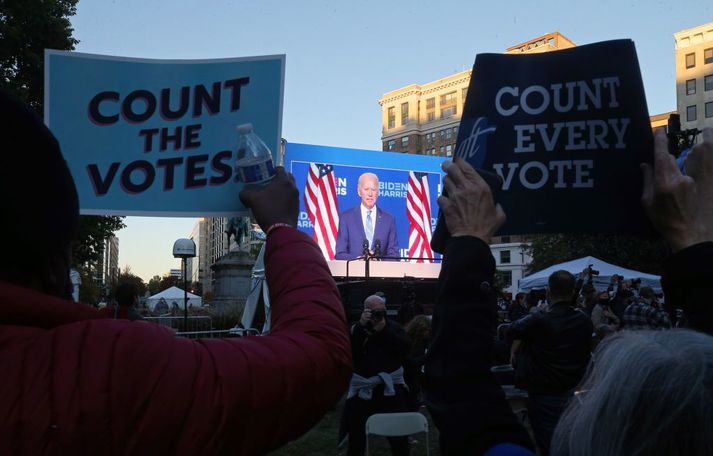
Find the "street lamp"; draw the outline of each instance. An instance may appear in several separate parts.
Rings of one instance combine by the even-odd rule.
[[[190,258],[196,257],[196,246],[193,240],[183,238],[175,241],[173,247],[173,254],[174,258],[182,258],[182,265],[184,284],[184,332],[187,331],[187,310],[188,306],[187,303],[188,299],[187,294],[187,259]]]

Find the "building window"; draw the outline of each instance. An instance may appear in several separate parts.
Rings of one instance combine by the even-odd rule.
[[[504,287],[510,287],[512,284],[512,271],[497,271],[497,275],[499,280],[503,286]]]
[[[500,263],[503,264],[510,264],[511,262],[511,254],[510,250],[504,250],[500,251]]]
[[[409,122],[409,103],[407,102],[401,104],[401,125],[407,125]]]
[[[457,107],[455,106],[449,106],[451,107],[442,108],[441,111],[441,118],[443,119],[455,116],[457,113]]]
[[[705,116],[706,118],[710,118],[713,117],[713,102],[706,102],[705,105]]]
[[[452,105],[456,104],[456,93],[455,91],[445,94],[441,95],[440,98],[440,103],[441,107]]]
[[[390,140],[387,142],[387,146],[386,150],[389,151],[394,151],[396,146],[396,141],[394,140]]]
[[[713,74],[711,75],[706,75],[704,78],[704,91],[709,91],[713,90]]]
[[[445,146],[440,146],[439,151],[441,156],[445,155]]]
[[[453,146],[450,144],[449,143],[446,147],[446,156],[450,157],[451,155],[452,157]]]
[[[697,112],[696,105],[692,105],[687,107],[687,116],[686,120],[690,122],[696,121],[697,119]]]
[[[401,138],[401,147],[403,148],[407,148],[409,143],[409,137],[407,136]]]
[[[436,155],[436,149],[434,148],[430,148],[426,150],[426,154],[431,155]]]
[[[685,59],[686,68],[691,68],[695,67],[695,53],[689,53],[691,54],[686,54]]]
[[[691,95],[695,94],[696,90],[696,79],[691,79],[686,81],[686,95]]]
[[[708,64],[713,63],[713,48],[708,48],[704,50],[704,64]]]
[[[445,142],[446,133],[445,130],[441,130],[439,133],[441,142]]]
[[[435,97],[431,97],[426,100],[426,107],[427,121],[434,121],[435,119]]]
[[[395,127],[395,108],[393,107],[389,107],[387,111],[388,119],[388,129],[391,129]]]
[[[453,134],[456,138],[458,133],[458,128],[457,126],[452,128]]]
[[[446,132],[446,139],[447,141],[451,141],[452,139],[452,129],[449,128],[445,130]]]
[[[426,136],[426,143],[429,145],[433,144],[435,141],[436,136],[435,132],[430,132],[432,133],[428,133],[424,136]]]

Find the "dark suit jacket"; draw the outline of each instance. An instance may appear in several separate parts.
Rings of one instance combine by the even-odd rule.
[[[363,243],[366,237],[362,220],[360,205],[357,206],[342,213],[340,216],[336,249],[335,259],[343,260],[354,259],[363,254]],[[375,221],[373,242],[370,248],[373,252],[376,239],[380,240],[381,246],[381,256],[394,257],[400,256],[394,216],[384,211],[377,206],[376,220]]]

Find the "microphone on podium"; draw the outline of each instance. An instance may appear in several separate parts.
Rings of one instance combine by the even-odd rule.
[[[367,239],[364,239],[363,242],[362,246],[363,250],[363,255],[365,258],[369,256],[369,243]]]
[[[375,240],[375,253],[374,255],[378,260],[381,256],[381,243],[379,239]]]

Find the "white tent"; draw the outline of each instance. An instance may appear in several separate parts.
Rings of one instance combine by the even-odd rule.
[[[593,269],[599,271],[599,276],[593,276],[593,284],[597,290],[606,290],[611,280],[611,277],[616,274],[622,276],[626,279],[641,279],[641,285],[650,287],[657,293],[661,292],[660,276],[648,274],[633,270],[623,268],[603,261],[591,256],[581,258],[555,265],[525,277],[520,280],[518,284],[519,291],[527,292],[531,289],[546,288],[548,277],[554,272],[558,270],[564,270],[568,271],[576,276],[584,270],[588,265],[592,265]]]
[[[167,306],[166,310],[170,310],[173,306],[174,301],[180,309],[183,309],[184,303],[184,290],[174,286],[148,298],[147,297],[146,303],[150,310],[154,310],[156,306],[163,299]],[[201,307],[202,303],[202,298],[189,292],[187,295],[188,299],[188,306],[197,307]]]

